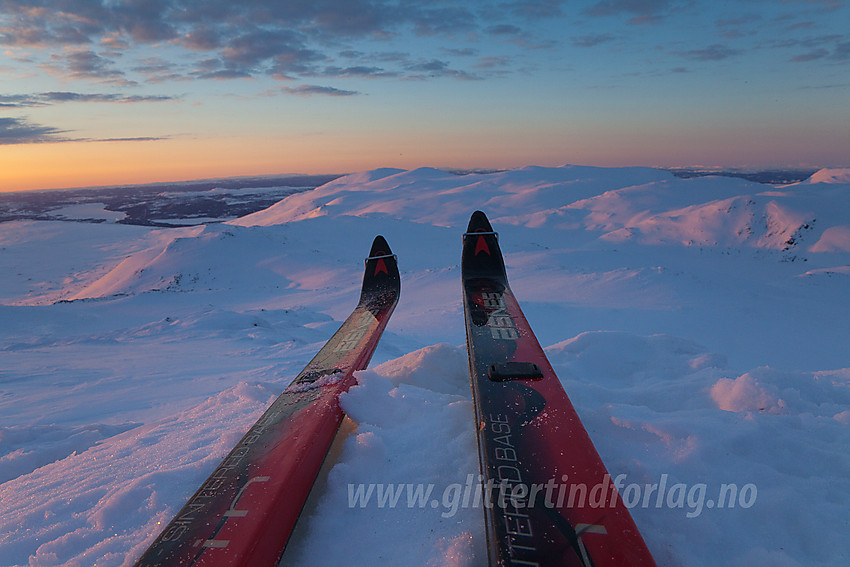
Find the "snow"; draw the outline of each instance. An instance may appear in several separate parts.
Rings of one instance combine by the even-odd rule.
[[[825,230],[822,234],[819,240],[810,247],[811,252],[850,252],[850,227],[844,226],[833,226]]]
[[[655,169],[567,166],[459,176],[434,169],[382,169],[343,177],[316,189],[291,195],[266,210],[223,224],[164,229],[103,223],[17,221],[0,224],[0,516],[0,565],[130,565],[243,434],[329,338],[357,301],[364,257],[375,234],[383,234],[399,258],[403,295],[369,368],[341,401],[349,418],[319,479],[282,563],[286,565],[479,565],[486,555],[482,511],[457,499],[478,470],[459,283],[461,236],[472,210],[483,209],[499,233],[512,287],[613,478],[622,474],[630,496],[666,482],[667,498],[637,498],[632,513],[659,565],[847,565],[850,552],[850,296],[850,184],[845,171],[821,171],[805,183],[773,188],[734,178],[710,177],[681,179]],[[350,505],[351,485],[433,486],[426,505]],[[737,491],[721,506],[720,491],[733,485]]]
[[[850,183],[850,168],[824,168],[814,173],[807,181],[807,183],[838,183],[843,184]]]

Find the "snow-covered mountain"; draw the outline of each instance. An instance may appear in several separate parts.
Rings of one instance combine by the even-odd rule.
[[[499,233],[513,289],[613,477],[621,474],[638,489],[663,481],[683,494],[637,501],[631,511],[659,565],[846,565],[850,549],[846,534],[850,494],[850,183],[846,170],[821,170],[805,182],[776,188],[729,177],[680,178],[656,169],[564,166],[461,176],[426,167],[412,171],[384,169],[345,176],[234,221],[176,228],[23,220],[0,223],[0,537],[0,565],[130,565],[242,434],[315,353],[356,303],[364,257],[375,234],[383,234],[399,257],[403,295],[370,368],[342,401],[350,419],[283,560],[286,565],[479,565],[484,557],[482,510],[436,506],[349,506],[349,485],[360,483],[432,484],[438,492],[477,473],[473,415],[466,370],[459,266],[462,233],[473,209],[484,210]],[[749,491],[732,505],[709,507],[706,499],[730,485]]]

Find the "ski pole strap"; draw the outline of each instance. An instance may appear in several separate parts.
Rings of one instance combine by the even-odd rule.
[[[396,260],[397,260],[397,255],[395,254],[386,254],[382,255],[370,256],[364,259],[364,264],[370,260],[374,260],[392,258]]]
[[[463,237],[464,241],[467,237],[478,236],[484,236],[491,235],[498,239],[498,233],[494,231],[483,231],[481,232],[464,232]]]

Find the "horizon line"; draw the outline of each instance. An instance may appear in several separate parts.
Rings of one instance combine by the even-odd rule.
[[[191,178],[178,178],[162,181],[155,181],[135,183],[116,183],[112,184],[44,187],[25,189],[0,189],[0,194],[60,191],[79,191],[153,187],[158,185],[197,184],[221,181],[233,181],[263,178],[270,179],[278,178],[341,177],[365,171],[370,171],[383,168],[370,168],[361,170],[341,172],[309,173],[297,172],[242,174],[222,176]],[[652,165],[614,165],[604,166],[566,163],[558,166],[539,166],[553,168],[573,166],[606,168],[611,169],[644,167],[672,172],[717,173],[754,174],[780,172],[815,172],[825,169],[846,169],[847,166],[782,165],[758,167],[749,167],[695,164],[670,166]],[[534,163],[523,166],[504,168],[473,167],[469,168],[453,167],[433,167],[451,174],[495,173],[526,168],[535,167]],[[433,166],[421,166],[413,168],[394,168],[408,171]]]

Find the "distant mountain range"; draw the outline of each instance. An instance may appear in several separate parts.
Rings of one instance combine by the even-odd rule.
[[[819,169],[777,169],[751,172],[731,170],[721,170],[702,168],[668,168],[668,170],[678,177],[687,178],[707,176],[712,176],[710,175],[740,178],[755,182],[773,185],[783,185],[800,182],[806,180]]]
[[[235,218],[266,208],[292,193],[314,188],[339,177],[339,175],[283,175],[243,177],[137,185],[0,193],[0,222],[15,220],[68,220],[82,222],[105,222],[109,220],[124,224],[168,227],[177,225],[200,224],[215,219]],[[98,207],[81,206],[103,204],[102,210]],[[104,211],[118,214],[105,217]]]
[[[53,220],[97,223],[111,221],[123,224],[170,227],[233,219],[267,208],[290,194],[315,188],[342,176],[327,173],[327,175],[286,175],[241,177],[134,185],[0,193],[0,223],[15,220]],[[668,171],[681,178],[716,176],[734,177],[771,185],[783,185],[803,181],[815,173],[814,169],[771,170],[752,172],[698,168],[669,168]],[[450,170],[457,175],[495,173],[500,170]],[[99,204],[104,207],[83,207]]]

